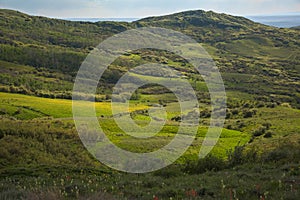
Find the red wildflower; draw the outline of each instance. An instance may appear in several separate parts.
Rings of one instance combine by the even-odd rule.
[[[72,178],[70,176],[66,176],[66,180],[70,181],[69,180]]]
[[[197,196],[197,191],[193,189],[189,191],[186,191],[186,195],[188,196],[195,197]]]

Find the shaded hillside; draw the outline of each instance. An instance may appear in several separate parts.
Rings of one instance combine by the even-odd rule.
[[[278,103],[288,103],[298,108],[300,100],[299,94],[300,64],[299,58],[300,50],[299,31],[290,29],[280,29],[255,23],[245,18],[202,11],[189,11],[166,16],[145,18],[132,23],[118,22],[99,22],[95,23],[85,22],[74,22],[27,15],[19,12],[8,10],[0,10],[0,24],[1,28],[0,37],[0,59],[5,61],[58,71],[70,75],[74,78],[80,65],[90,50],[103,40],[114,34],[133,28],[147,26],[154,26],[167,28],[179,31],[190,36],[202,44],[212,56],[223,74],[227,90],[232,90],[254,94],[257,98]],[[185,72],[190,80],[196,79],[193,71],[187,71],[180,62],[171,62],[172,56],[161,53],[137,52],[136,56],[128,55],[123,57],[114,63],[104,76],[105,78],[101,83],[104,93],[109,89],[111,84],[129,68],[147,62],[155,60],[162,63],[167,63],[178,70]],[[26,88],[34,94],[36,88]]]
[[[54,69],[65,72],[74,72],[79,68],[80,64],[84,59],[88,52],[100,42],[104,39],[116,33],[118,33],[127,29],[128,23],[99,22],[98,23],[80,22],[74,22],[55,19],[51,19],[43,17],[31,16],[19,12],[8,10],[0,10],[0,22],[1,30],[0,34],[1,38],[1,59],[12,62],[16,62],[20,64],[24,64],[36,67],[44,67]]]

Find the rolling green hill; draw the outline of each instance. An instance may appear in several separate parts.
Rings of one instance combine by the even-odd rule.
[[[119,22],[76,22],[29,15],[12,10],[0,9],[0,199],[86,199],[90,197],[94,199],[113,199],[112,195],[118,199],[199,199],[300,199],[299,173],[300,151],[300,31],[292,29],[281,29],[267,26],[253,22],[245,18],[203,11],[188,11],[165,16],[145,18],[131,23]],[[165,64],[178,71],[194,88],[199,101],[200,123],[195,140],[189,149],[173,165],[155,172],[141,175],[122,173],[107,168],[88,153],[81,142],[72,119],[72,92],[74,80],[81,63],[92,49],[105,39],[117,33],[139,27],[151,27],[153,26],[166,28],[182,32],[199,42],[209,53],[220,70],[225,83],[227,98],[226,120],[220,139],[209,156],[199,160],[197,156],[210,122],[211,109],[208,91],[204,81],[185,60],[167,52],[147,49],[139,50],[123,55],[112,63],[103,75],[98,85],[95,105],[87,100],[78,102],[84,111],[88,106],[95,106],[98,120],[108,138],[121,148],[136,152],[150,152],[168,144],[174,137],[180,124],[181,116],[175,96],[169,90],[156,85],[149,85],[138,90],[130,101],[130,109],[122,114],[129,114],[137,124],[147,125],[150,120],[148,108],[154,105],[163,106],[167,112],[167,120],[162,130],[150,140],[142,140],[131,137],[118,127],[111,112],[110,98],[114,84],[128,69],[150,62],[156,62]]]
[[[223,76],[227,90],[231,90],[254,94],[265,101],[275,101],[279,103],[289,103],[294,107],[299,107],[299,78],[300,71],[299,54],[300,50],[299,39],[299,31],[290,29],[280,29],[259,24],[244,18],[210,12],[194,11],[179,13],[167,16],[147,18],[132,23],[108,22],[99,22],[95,23],[85,22],[73,22],[42,17],[30,16],[19,12],[8,10],[0,10],[0,24],[1,28],[0,37],[0,59],[12,63],[31,66],[47,73],[51,70],[56,73],[62,73],[60,79],[64,82],[62,88],[51,88],[46,79],[43,88],[57,94],[58,97],[70,97],[70,95],[60,95],[71,91],[70,86],[82,61],[91,49],[106,38],[120,32],[137,27],[150,26],[162,27],[180,31],[201,43],[213,57]],[[131,67],[147,62],[155,60],[159,62],[167,63],[178,70],[185,71],[180,62],[171,62],[172,55],[152,53],[148,52],[143,53],[149,55],[144,57],[142,52],[132,52],[138,54],[134,56],[125,56],[116,61],[107,71],[98,92],[104,94],[108,93],[114,80]],[[21,91],[31,94],[37,95],[48,92],[41,91],[41,87],[13,82],[12,86],[21,87]],[[5,72],[1,75],[13,78],[11,73]],[[187,75],[191,80],[195,79],[191,71]],[[1,62],[2,68],[12,64]],[[2,85],[7,86],[12,84],[2,81]]]

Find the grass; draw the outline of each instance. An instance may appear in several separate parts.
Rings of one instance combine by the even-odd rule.
[[[177,103],[171,103],[167,105],[166,109],[168,113],[168,121],[160,132],[152,140],[148,140],[144,142],[126,135],[117,125],[111,117],[111,106],[109,102],[100,102],[96,104],[97,116],[103,116],[106,118],[100,118],[99,121],[103,130],[111,140],[121,147],[130,150],[138,151],[139,152],[152,151],[161,147],[169,143],[175,134],[177,134],[179,123],[173,122],[169,119],[180,114]],[[49,99],[23,95],[18,94],[0,93],[1,101],[1,110],[9,115],[19,119],[25,119],[27,120],[49,116],[60,120],[67,121],[72,118],[72,101],[68,100],[54,99]],[[225,158],[226,152],[233,148],[238,144],[244,144],[250,139],[250,134],[237,131],[224,129],[219,141],[213,151],[214,155]],[[197,135],[197,140],[187,152],[183,160],[190,159],[190,158],[195,159],[201,146],[201,143],[206,134],[207,127],[199,127]],[[143,110],[148,108],[145,104],[141,104],[137,102],[133,102],[128,112],[132,112],[136,110]],[[77,102],[79,106],[81,106],[83,111],[94,103],[89,102]],[[149,119],[148,117],[142,115],[138,115],[135,119],[147,124]],[[124,108],[121,104],[120,108],[121,112]],[[32,123],[39,123],[38,121]]]
[[[256,108],[257,112],[252,118],[245,118],[240,114],[227,119],[225,123],[225,128],[230,126],[234,129],[241,124],[241,120],[244,125],[236,130],[232,130],[224,129],[218,143],[213,150],[214,154],[222,157],[226,157],[226,152],[238,144],[243,145],[249,141],[252,133],[265,123],[270,123],[269,131],[273,132],[272,138],[268,139],[262,137],[258,137],[253,144],[267,143],[267,141],[272,141],[288,135],[293,135],[297,136],[298,131],[300,127],[300,112],[298,110],[283,106],[278,106],[274,108],[261,107],[263,108]],[[27,120],[49,116],[67,121],[72,119],[72,101],[59,99],[49,99],[30,96],[17,94],[4,93],[0,93],[0,102],[2,115],[12,116],[18,119],[25,119]],[[106,118],[100,118],[100,123],[106,134],[115,142],[119,145],[130,150],[135,148],[131,145],[136,143],[141,151],[158,149],[163,144],[167,144],[177,131],[178,123],[171,121],[171,118],[179,115],[178,107],[178,103],[168,103],[166,107],[167,113],[167,123],[157,136],[157,146],[153,141],[146,143],[139,143],[136,139],[129,137],[115,124],[114,120],[109,118],[111,115],[111,106],[109,102],[96,102],[97,116],[102,116]],[[148,108],[146,99],[150,99],[148,103],[155,102],[169,98],[171,94],[164,95],[142,95],[141,101],[132,101],[129,111],[132,112],[136,110],[144,110]],[[203,127],[199,127],[197,135],[198,139],[186,154],[186,156],[195,159],[201,145],[201,142],[207,131],[206,124],[208,124],[208,119],[202,119]],[[147,125],[150,119],[147,115],[137,114],[133,118],[140,124]],[[77,102],[80,107],[84,110],[94,104],[90,102]],[[125,113],[124,107],[120,104],[119,111]],[[249,99],[249,95],[244,95],[244,101],[250,101]],[[229,98],[235,94],[229,93]]]
[[[56,99],[50,99],[19,94],[3,93],[0,92],[0,109],[4,112],[17,118],[22,119],[30,119],[37,118],[43,116],[50,116],[54,118],[69,118],[73,116],[72,111],[72,100]],[[96,115],[99,116],[103,115],[108,116],[112,115],[111,108],[111,102],[96,102],[95,105],[96,111]],[[76,105],[80,107],[84,111],[94,105],[92,102],[76,101]],[[143,104],[138,104],[130,107],[129,111],[140,110],[146,109],[148,107]],[[115,109],[120,110],[125,110],[121,104],[121,107]]]
[[[181,171],[180,167],[170,167],[157,172],[141,175],[119,173],[106,168],[91,157],[80,143],[73,124],[69,119],[52,119],[38,118],[31,120],[15,120],[2,118],[0,128],[3,137],[0,141],[1,151],[0,190],[5,192],[1,192],[1,198],[15,198],[52,197],[56,199],[69,199],[93,197],[97,199],[103,194],[107,199],[113,196],[119,199],[133,198],[142,199],[150,199],[156,196],[160,199],[181,199],[200,198],[209,199],[212,191],[216,197],[222,198],[231,196],[227,193],[218,193],[222,190],[221,177],[228,172],[218,172],[217,176],[212,177],[213,173],[208,172],[201,175],[191,175]],[[178,123],[169,121],[160,133],[155,137],[145,141],[140,141],[125,135],[119,135],[120,130],[115,124],[112,118],[99,118],[100,123],[114,143],[125,149],[135,152],[151,151],[167,143],[177,131]],[[245,144],[249,138],[248,134],[237,131],[224,129],[219,142],[213,150],[212,154],[225,159],[227,150],[233,149],[238,144]],[[17,105],[29,105],[34,106],[39,101],[39,105],[56,105],[52,102],[67,102],[71,105],[69,100],[47,99],[15,94],[9,94],[1,93],[1,100],[6,100],[4,105],[9,105],[9,99]],[[199,127],[197,139],[185,154],[175,163],[183,165],[190,161],[196,161],[202,139],[208,127]],[[249,193],[246,186],[241,187],[234,185],[227,187],[237,190],[240,197],[245,193]],[[198,196],[193,197],[189,196],[192,189],[198,192],[204,187],[206,191],[202,197]],[[232,180],[225,180],[224,185],[237,181],[238,175],[232,175]],[[176,105],[172,103],[167,105],[166,109],[172,111],[176,110]],[[107,103],[99,103],[105,111],[110,109]],[[57,112],[61,107],[52,106]],[[42,108],[33,107],[37,110]],[[48,115],[56,112],[52,111]]]
[[[121,173],[108,173],[95,169],[82,168],[82,170],[78,170],[74,168],[69,169],[58,167],[54,169],[42,167],[36,168],[11,169],[6,172],[15,176],[3,179],[0,183],[0,189],[8,192],[0,194],[4,197],[25,196],[29,193],[37,195],[42,191],[48,195],[55,194],[61,198],[58,199],[75,199],[92,197],[98,195],[95,191],[105,191],[108,195],[118,199],[153,199],[155,195],[160,200],[174,199],[247,199],[252,200],[263,199],[297,199],[299,195],[298,177],[299,171],[298,165],[290,164],[280,167],[268,164],[249,164],[236,167],[235,169],[227,169],[217,172],[207,172],[200,174],[184,174],[174,166],[157,172],[141,175]],[[25,180],[22,172],[36,174],[41,172],[40,177],[28,176]],[[48,170],[48,174],[43,172]]]

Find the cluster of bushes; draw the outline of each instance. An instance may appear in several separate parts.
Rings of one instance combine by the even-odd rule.
[[[227,103],[227,107],[230,109],[234,109],[238,108],[243,109],[252,109],[266,107],[271,108],[275,108],[275,107],[280,104],[277,102],[275,102],[269,98],[265,97],[266,98],[257,96],[255,99],[255,100],[250,101],[238,100],[229,99]]]
[[[237,166],[247,164],[269,164],[267,163],[274,164],[278,164],[280,165],[286,163],[295,163],[300,162],[300,147],[298,143],[298,145],[288,144],[284,144],[279,147],[270,151],[262,152],[264,153],[259,153],[257,149],[253,148],[248,150],[245,146],[236,146],[234,150],[227,153],[227,159],[218,158],[218,157],[211,155],[208,156],[195,162],[195,161],[188,162],[183,169],[183,171],[192,174],[197,174],[204,173],[208,171],[219,171],[224,169],[228,169]]]
[[[227,103],[226,118],[226,119],[237,118],[235,119],[242,118],[251,118],[257,115],[258,108],[266,107],[269,108],[274,108],[279,104],[277,103],[272,102],[252,101],[245,101],[241,100],[237,101],[232,101],[232,100]],[[205,111],[203,113],[204,117],[205,115]]]
[[[68,191],[73,189],[75,192],[66,192],[68,198],[79,197],[69,195],[82,195],[86,194],[87,189],[99,184],[98,188],[105,189],[109,192],[117,193],[125,191],[127,196],[133,188],[126,186],[129,183],[135,184],[134,175],[129,176],[125,173],[111,173],[118,177],[114,179],[107,173],[88,171],[80,171],[83,169],[99,169],[100,164],[89,155],[81,143],[75,131],[74,125],[72,123],[59,120],[47,119],[43,119],[28,121],[23,121],[7,119],[0,119],[0,167],[4,169],[11,167],[22,166],[23,171],[19,170],[23,177],[32,176],[25,170],[33,170],[32,174],[45,173],[46,179],[51,181],[55,180],[57,185],[61,191]],[[300,143],[295,145],[289,144],[284,144],[277,148],[268,152],[260,153],[255,149],[250,149],[245,146],[237,146],[233,151],[228,151],[227,159],[220,158],[210,155],[202,159],[195,161],[190,161],[182,166],[178,164],[174,164],[164,169],[148,174],[135,177],[137,179],[135,187],[144,192],[151,190],[156,192],[152,194],[158,195],[165,198],[174,197],[179,194],[185,195],[185,192],[191,190],[186,186],[195,178],[194,174],[200,174],[210,171],[216,171],[235,168],[230,173],[234,174],[237,166],[257,164],[256,166],[263,164],[271,164],[275,167],[287,163],[300,163]],[[44,194],[42,194],[37,190],[32,194],[28,194],[30,198],[44,198]],[[187,184],[179,185],[181,184],[171,185],[166,189],[170,185],[165,181],[176,182],[177,178],[181,180],[186,180]],[[38,172],[34,167],[43,165],[49,167]],[[217,193],[215,189],[211,186],[205,185],[204,187],[210,191]],[[92,175],[84,180],[82,173],[90,174]],[[57,170],[58,182],[53,176],[55,170]],[[60,171],[64,165],[69,171]],[[76,194],[75,187],[80,188],[80,192]],[[267,128],[271,126],[270,124],[262,124]],[[80,183],[76,183],[76,177],[79,177]],[[60,198],[60,192],[53,198]],[[201,187],[197,189],[198,195],[200,194]],[[139,111],[139,114],[147,112],[145,111]],[[104,195],[103,198],[108,199],[110,198]],[[162,182],[167,184],[161,187]],[[62,178],[65,183],[60,183]],[[207,176],[212,176],[209,172]],[[216,181],[215,176],[212,181]],[[92,193],[99,190],[93,190]],[[70,173],[73,168],[74,172]],[[38,180],[45,181],[42,179],[36,179]],[[123,180],[127,177],[127,181]],[[49,183],[48,187],[53,183]],[[114,190],[111,186],[115,186]],[[81,182],[83,180],[87,182]]]
[[[249,142],[249,143],[253,142],[253,141],[255,138],[263,135],[264,138],[270,138],[272,137],[274,133],[270,130],[271,124],[269,123],[264,123],[261,125],[252,132],[252,136]]]
[[[75,133],[75,129],[73,124],[63,122],[59,120],[54,120],[22,121],[3,118],[0,122],[0,128],[1,160],[3,164],[9,164],[23,162],[39,162],[41,158],[40,156],[44,155],[43,162],[57,162],[56,157],[67,163],[79,164],[80,163],[93,163],[94,161],[86,152],[81,144],[77,134]],[[251,162],[273,162],[292,161],[290,162],[300,161],[300,150],[299,146],[286,145],[272,151],[266,153],[260,154],[254,149],[250,150],[246,149],[245,146],[237,146],[233,151],[229,151],[226,160],[210,155],[196,162],[187,163],[184,171],[192,173],[199,173],[207,171],[216,171]],[[264,123],[259,130],[266,133],[272,124]],[[24,158],[30,156],[33,156],[29,159],[24,161]],[[47,156],[50,160],[48,161],[44,160]],[[76,148],[71,147],[76,143]],[[29,156],[24,156],[25,152]],[[13,141],[14,145],[10,145]]]
[[[23,86],[18,87],[12,86],[0,86],[0,92],[6,92],[13,93],[26,94],[30,95],[34,93]]]
[[[92,101],[101,102],[109,100],[112,97],[109,95],[102,95],[98,94],[94,95],[88,94],[74,94],[74,97],[73,95],[73,91],[59,91],[39,90],[33,91],[29,90],[23,86],[18,87],[14,86],[0,86],[0,92],[4,92],[21,94],[32,95],[39,97],[55,99],[70,99],[74,98],[80,100]],[[134,94],[131,99],[133,100],[137,100],[140,96],[139,94]],[[120,101],[125,101],[123,100],[125,99],[120,97]]]
[[[22,121],[3,118],[0,121],[0,161],[2,167],[9,166],[16,166],[20,165],[22,166],[38,164],[55,165],[68,165],[79,166],[77,165],[86,166],[98,166],[97,162],[87,152],[81,143],[73,124],[67,123],[57,120]]]
[[[86,54],[78,52],[67,50],[62,50],[58,48],[54,49],[38,49],[30,47],[24,46],[13,46],[2,44],[0,44],[0,49],[1,53],[0,55],[0,59],[6,61],[16,63],[27,65],[35,67],[41,67],[54,69],[58,70],[62,72],[76,72],[79,68],[82,61],[86,58]]]
[[[63,99],[72,99],[72,91],[53,91],[48,91],[40,90],[32,91],[23,86],[15,87],[17,86],[0,86],[0,92],[4,92],[21,94],[32,95],[40,97],[49,98],[51,98],[56,99],[54,98]]]

